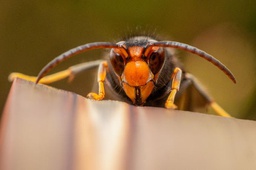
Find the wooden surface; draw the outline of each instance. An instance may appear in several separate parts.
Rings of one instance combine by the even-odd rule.
[[[93,170],[102,169],[107,170],[134,169],[138,170],[147,169],[232,169],[256,169],[256,122],[188,112],[169,110],[161,108],[141,107],[131,106],[121,102],[111,101],[93,101],[72,93],[42,85],[37,85],[33,83],[18,79],[12,85],[2,118],[0,133],[0,170],[67,170],[71,169],[82,170],[88,169]]]

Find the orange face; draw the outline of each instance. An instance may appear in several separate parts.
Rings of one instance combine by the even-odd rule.
[[[152,92],[154,88],[154,85],[157,79],[158,73],[162,67],[163,61],[163,49],[159,47],[152,47],[146,48],[139,46],[133,46],[126,48],[124,45],[124,49],[120,50],[121,49],[112,49],[112,57],[110,57],[111,62],[114,68],[116,73],[119,77],[123,88],[126,94],[135,105],[143,105],[146,101],[146,100]]]

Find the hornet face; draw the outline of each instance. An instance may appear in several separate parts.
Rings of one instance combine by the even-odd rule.
[[[117,43],[124,48],[120,49],[112,49],[110,53],[110,60],[115,72],[119,82],[123,89],[126,95],[127,95],[134,105],[143,105],[146,101],[149,96],[152,92],[158,79],[159,73],[164,63],[165,55],[164,49],[162,47],[150,46],[148,48],[148,44],[155,41],[155,40],[142,37],[137,37],[136,39],[129,41],[122,41]]]

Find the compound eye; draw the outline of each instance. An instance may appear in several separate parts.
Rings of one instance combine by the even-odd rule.
[[[149,57],[148,62],[150,68],[153,74],[157,74],[160,70],[162,67],[164,60],[164,54],[163,49],[160,48],[159,50],[155,51],[152,52]]]
[[[110,61],[113,67],[115,72],[120,76],[122,75],[124,69],[124,65],[125,65],[123,57],[118,53],[116,53],[112,50],[111,49],[110,56]]]

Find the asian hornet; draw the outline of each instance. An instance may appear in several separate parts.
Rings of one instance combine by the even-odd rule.
[[[174,49],[178,49],[193,53],[213,64],[226,74],[236,84],[236,79],[229,69],[218,60],[209,54],[197,48],[187,44],[173,41],[158,41],[150,37],[144,36],[135,36],[116,43],[106,42],[100,42],[88,43],[74,48],[58,56],[48,63],[40,72],[37,77],[31,77],[18,73],[11,73],[10,78],[19,77],[34,81],[37,83],[50,83],[64,78],[69,76],[73,76],[77,73],[92,67],[98,66],[98,74],[97,78],[98,84],[98,93],[89,92],[88,98],[96,100],[103,100],[105,96],[105,85],[109,89],[112,95],[115,99],[139,106],[149,106],[164,107],[168,109],[176,109],[194,111],[199,107],[209,105],[214,109],[217,114],[228,117],[231,116],[222,109],[202,87],[198,82],[194,76],[186,72],[175,55]],[[52,68],[67,59],[81,53],[95,49],[106,49],[110,49],[107,60],[98,60],[77,65],[58,73],[44,77]]]

